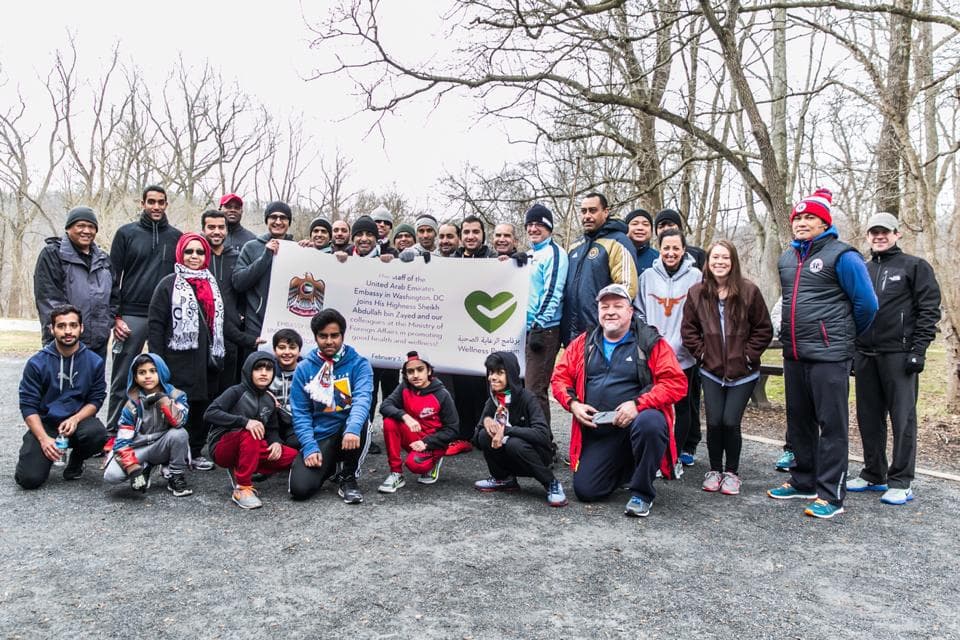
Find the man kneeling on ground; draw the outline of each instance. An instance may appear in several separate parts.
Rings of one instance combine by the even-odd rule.
[[[106,396],[104,360],[80,341],[83,328],[81,311],[74,306],[64,305],[51,310],[49,327],[54,339],[27,361],[19,387],[19,405],[28,430],[24,435],[15,472],[15,480],[23,489],[37,489],[46,482],[53,464],[62,460],[66,450],[58,448],[55,438],[65,436],[72,452],[63,472],[63,480],[75,480],[82,475],[84,460],[101,450],[107,439],[106,428],[96,415]]]
[[[634,315],[630,293],[622,284],[610,284],[597,294],[599,327],[581,334],[570,343],[554,372],[551,383],[554,396],[574,417],[571,431],[570,454],[574,493],[583,503],[602,500],[627,481],[632,496],[625,506],[625,515],[644,517],[648,515],[655,496],[653,484],[658,467],[664,478],[671,478],[677,457],[673,436],[673,404],[685,396],[687,383],[674,352],[653,327],[647,326]]]

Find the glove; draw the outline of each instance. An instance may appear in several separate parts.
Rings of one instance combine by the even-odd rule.
[[[919,374],[924,370],[925,362],[925,356],[920,354],[912,353],[908,353],[905,362],[905,371],[909,374]]]
[[[545,346],[543,335],[543,329],[535,326],[530,329],[527,338],[527,345],[533,353],[540,353],[544,350]]]
[[[415,249],[411,248],[407,248],[402,251],[399,256],[400,260],[407,263],[413,261],[417,257],[418,253]]]
[[[529,257],[525,252],[516,251],[511,257],[516,263],[517,267],[524,267],[528,263]]]
[[[431,253],[429,252],[423,252],[422,256],[424,260],[425,264],[429,263],[431,259]]]

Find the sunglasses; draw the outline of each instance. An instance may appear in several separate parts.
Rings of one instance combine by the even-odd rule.
[[[204,249],[184,249],[183,255],[195,255],[202,256],[206,253]]]

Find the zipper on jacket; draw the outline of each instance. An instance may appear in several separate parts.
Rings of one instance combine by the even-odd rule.
[[[829,347],[830,343],[827,331],[824,323],[821,319],[820,323],[820,327],[823,340],[826,346]]]
[[[797,254],[798,263],[795,274],[794,286],[791,301],[790,326],[792,346],[794,360],[798,360],[797,342],[795,328],[795,317],[796,301],[798,293],[799,282],[804,260],[799,251],[795,250]]]
[[[905,320],[904,313],[902,310],[900,313],[900,324],[901,340],[903,345],[906,346],[907,344],[907,337],[905,333]]]

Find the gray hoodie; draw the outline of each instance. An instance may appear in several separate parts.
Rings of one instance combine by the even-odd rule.
[[[644,271],[640,278],[636,303],[640,315],[646,324],[656,327],[660,334],[673,349],[682,368],[687,369],[697,362],[682,343],[681,332],[684,305],[690,288],[701,281],[703,273],[695,267],[695,259],[686,253],[678,270],[673,275],[669,275],[661,257],[656,258],[651,268]]]

